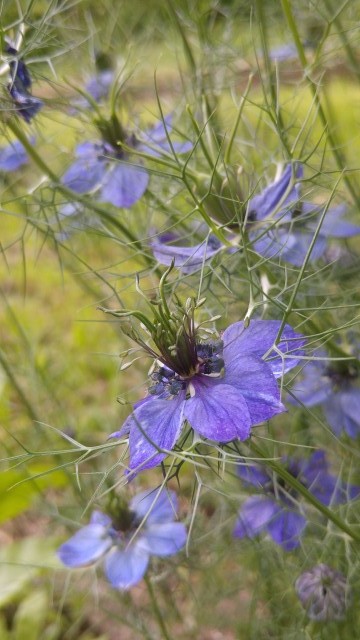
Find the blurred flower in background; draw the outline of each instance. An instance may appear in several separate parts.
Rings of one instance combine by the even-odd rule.
[[[12,141],[7,145],[0,148],[0,170],[6,172],[10,172],[16,170],[28,162],[28,157],[26,151],[23,146],[19,141]],[[32,144],[35,141],[31,140]]]
[[[325,206],[301,200],[301,185],[299,181],[303,174],[303,168],[300,163],[288,164],[279,179],[275,180],[259,194],[251,198],[248,203],[247,215],[249,238],[255,250],[264,257],[271,259],[278,258],[299,267],[303,264]],[[324,254],[330,238],[347,238],[360,234],[360,227],[344,219],[347,209],[346,205],[343,204],[328,208],[314,244],[310,257],[311,261],[319,260]]]
[[[294,396],[289,398],[290,402],[297,401],[306,407],[321,406],[328,422],[334,433],[339,437],[344,430],[352,439],[360,435],[360,391],[358,370],[355,361],[337,361],[315,360],[303,366],[301,379],[296,378],[291,390]],[[315,355],[324,357],[324,353],[319,353]]]
[[[284,550],[289,551],[299,546],[299,539],[307,523],[302,507],[299,501],[300,495],[292,488],[263,465],[255,464],[243,464],[238,466],[238,473],[245,486],[254,486],[261,495],[252,496],[245,501],[240,509],[237,521],[234,530],[234,536],[240,538],[248,537],[252,538],[263,532],[267,532],[275,542],[281,546]],[[340,482],[338,478],[329,473],[325,453],[320,450],[313,453],[308,460],[289,457],[282,460],[285,467],[290,474],[300,482],[324,505],[343,503],[360,495],[360,487]]]
[[[168,137],[171,132],[171,116],[168,117],[143,133],[139,138],[132,134],[128,136],[117,120],[109,126],[106,122],[100,124],[106,134],[103,140],[95,142],[86,141],[77,146],[75,153],[75,161],[71,165],[62,178],[63,184],[77,193],[82,194],[89,192],[95,192],[100,202],[109,202],[117,207],[128,208],[132,206],[142,197],[146,190],[149,182],[149,175],[146,169],[139,164],[140,160],[131,156],[131,150],[149,154],[154,157],[160,156],[164,153],[172,153],[172,147],[176,153],[183,153],[193,147],[189,142],[175,142],[170,144]]]
[[[326,564],[322,563],[301,574],[295,583],[295,589],[301,603],[310,619],[323,622],[344,620],[346,611],[351,601],[351,592],[346,578],[344,574],[332,568]]]
[[[280,177],[268,185],[263,191],[249,199],[245,218],[248,235],[251,247],[264,258],[271,259],[277,258],[298,267],[302,265],[308,252],[325,206],[301,200],[301,180],[304,170],[300,163],[288,164]],[[177,240],[175,235],[165,233],[160,235],[151,245],[155,256],[160,264],[170,265],[172,257],[175,261],[175,266],[185,273],[191,273],[201,268],[202,264],[208,261],[221,249],[226,249],[215,237],[215,250],[210,238],[193,247],[171,244]],[[344,239],[360,234],[360,226],[346,220],[347,206],[343,204],[328,208],[311,252],[310,261],[315,261],[325,257],[329,241],[333,238]],[[241,241],[234,235],[234,227],[228,237],[232,246],[228,251],[235,251],[235,243],[241,247]]]
[[[103,558],[105,575],[113,587],[122,590],[130,589],[142,579],[147,569],[151,556],[165,557],[173,555],[182,549],[186,542],[187,534],[185,526],[181,523],[175,521],[178,506],[175,494],[171,491],[151,489],[137,494],[129,503],[128,508],[121,506],[115,520],[102,512],[94,511],[90,519],[90,524],[83,527],[58,549],[58,555],[62,563],[70,568],[86,567]]]
[[[7,43],[5,47],[6,53],[10,55],[9,61],[10,75],[10,81],[7,87],[9,93],[14,103],[17,112],[29,124],[33,118],[43,106],[43,101],[31,95],[32,82],[30,74],[26,65],[23,61],[14,47]]]

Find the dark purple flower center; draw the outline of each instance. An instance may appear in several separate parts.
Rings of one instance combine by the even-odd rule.
[[[120,514],[112,520],[112,525],[108,531],[109,536],[113,539],[114,543],[122,542],[130,537],[137,529],[141,521],[136,513],[126,508],[122,508]]]
[[[299,493],[287,483],[284,479],[277,477],[276,482],[274,482],[271,489],[271,493],[283,501],[287,502],[289,497],[293,499],[296,499]]]
[[[104,158],[118,159],[121,160],[126,156],[126,149],[123,147],[129,147],[133,149],[137,148],[138,142],[134,134],[128,134],[121,124],[117,117],[114,115],[109,119],[98,118],[95,123],[101,135],[102,141],[98,146],[99,150],[99,159]]]
[[[264,486],[263,485],[264,492],[277,500],[287,506],[293,505],[293,501],[297,500],[299,493],[282,478],[278,476],[271,476]],[[287,471],[305,486],[307,485],[303,478],[299,477],[299,473],[297,469],[288,467]]]
[[[224,367],[223,352],[223,342],[220,340],[215,342],[198,343],[196,351],[197,352],[198,368],[197,373],[216,376],[220,375]]]
[[[224,361],[222,357],[223,349],[223,344],[221,340],[213,342],[199,343],[196,344],[196,360],[192,372],[184,371],[183,375],[174,371],[166,366],[161,366],[150,375],[151,379],[154,383],[148,389],[149,393],[164,399],[172,398],[178,395],[181,391],[186,389],[189,381],[196,375],[203,375],[213,377],[219,377],[223,373],[224,367]]]
[[[180,378],[180,376],[173,371],[164,366],[161,366],[158,371],[153,372],[150,376],[154,383],[148,389],[150,395],[154,395],[164,399],[171,398],[177,396],[180,391],[186,389],[186,382]]]
[[[219,239],[213,234],[211,234],[208,239],[207,246],[212,250],[216,250],[220,248],[221,247],[221,243]]]
[[[351,382],[357,378],[359,374],[356,368],[352,366],[347,366],[346,368],[340,369],[330,365],[325,370],[325,375],[330,381],[332,385],[335,390],[337,389],[341,390],[347,388],[351,383]]]

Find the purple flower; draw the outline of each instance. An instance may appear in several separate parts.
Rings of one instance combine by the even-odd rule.
[[[346,611],[351,601],[351,593],[345,575],[323,563],[313,567],[309,570],[301,574],[295,583],[295,589],[300,600],[309,618],[313,620],[325,622],[333,620],[344,620]]]
[[[7,43],[5,48],[6,52],[12,56],[9,62],[11,80],[7,87],[10,95],[16,107],[17,113],[23,117],[28,124],[43,106],[43,101],[31,95],[31,89],[32,83],[30,74],[25,63],[18,56],[17,50]]]
[[[106,577],[114,588],[122,590],[130,589],[142,579],[147,569],[151,556],[165,557],[173,555],[182,549],[185,544],[187,536],[186,528],[182,523],[174,522],[177,509],[177,499],[173,492],[168,492],[163,489],[160,493],[155,490],[147,490],[135,496],[131,501],[128,509],[121,508],[116,522],[108,516],[98,511],[93,512],[89,525],[85,526],[59,548],[58,555],[63,564],[71,568],[84,567],[95,563],[103,558]]]
[[[294,43],[286,43],[275,46],[270,49],[269,56],[271,60],[276,60],[280,62],[296,59],[298,55],[297,49]]]
[[[144,152],[155,157],[159,157],[163,154],[172,154],[173,150],[177,155],[191,151],[193,147],[192,143],[189,141],[182,142],[174,141],[169,142],[169,137],[172,130],[172,114],[168,114],[153,127],[143,132],[139,132],[139,149]]]
[[[212,234],[205,240],[199,244],[191,246],[178,246],[171,243],[178,241],[178,237],[172,233],[163,233],[151,242],[151,247],[155,258],[161,265],[170,266],[173,262],[175,267],[179,269],[185,274],[193,273],[198,270],[208,261],[222,249],[222,245],[218,238]]]
[[[85,86],[85,91],[97,102],[108,96],[109,90],[114,79],[114,71],[108,68],[100,71],[89,80]]]
[[[84,90],[85,96],[81,95],[75,99],[70,109],[70,114],[75,115],[81,109],[91,108],[92,106],[91,100],[84,97],[87,95],[91,97],[96,103],[98,103],[108,96],[112,84],[114,80],[114,72],[111,68],[106,68],[98,71],[95,75],[91,76],[87,83],[85,85]]]
[[[62,183],[77,193],[96,192],[100,201],[109,202],[117,207],[129,208],[137,202],[144,194],[148,186],[149,176],[145,168],[136,164],[136,159],[132,161],[128,152],[121,147],[121,141],[127,147],[156,156],[165,152],[169,153],[171,149],[167,139],[164,124],[161,122],[143,134],[143,140],[138,139],[134,136],[126,137],[123,131],[110,142],[110,135],[107,140],[81,143],[76,149],[76,159],[63,176]],[[179,153],[188,150],[188,143],[172,143]],[[171,130],[170,116],[166,120],[168,134]]]
[[[334,433],[339,437],[344,430],[352,439],[360,435],[360,388],[357,368],[346,362],[330,362],[315,360],[306,365],[303,369],[303,376],[301,380],[296,380],[292,388],[295,399],[307,407],[321,405],[327,420]]]
[[[302,265],[310,246],[320,217],[323,210],[323,206],[300,200],[300,185],[298,181],[302,176],[302,167],[298,162],[293,165],[287,165],[281,177],[272,183],[263,191],[249,200],[246,217],[246,228],[249,234],[249,239],[256,252],[267,258],[279,258],[296,266]],[[215,249],[206,241],[192,247],[180,246],[172,246],[171,241],[175,238],[165,235],[152,243],[154,255],[160,264],[169,265],[173,257],[175,260],[175,265],[185,273],[192,273],[224,247],[217,243]],[[330,238],[348,238],[360,233],[360,226],[345,220],[346,206],[342,204],[328,209],[309,258],[316,261],[324,256]],[[233,234],[229,239],[234,242]],[[235,252],[235,247],[229,250]]]
[[[174,447],[181,433],[186,420],[194,431],[203,438],[223,444],[236,439],[244,440],[249,437],[252,426],[265,421],[286,410],[280,399],[280,391],[276,379],[298,363],[299,348],[304,344],[304,339],[289,326],[285,326],[278,348],[282,353],[282,357],[274,353],[273,348],[280,325],[278,321],[253,320],[247,329],[242,321],[231,325],[224,331],[221,340],[201,342],[197,338],[191,321],[181,335],[177,329],[176,335],[181,337],[181,345],[174,350],[173,342],[160,349],[159,362],[153,374],[148,396],[135,405],[133,413],[128,417],[120,431],[113,433],[112,437],[129,436],[130,459],[129,470],[138,471],[153,467],[160,463]]]
[[[253,495],[245,501],[240,510],[234,531],[234,536],[241,538],[247,537],[252,538],[263,532],[267,532],[275,542],[283,547],[287,552],[299,546],[299,539],[307,523],[305,516],[298,500],[299,496],[291,487],[287,487],[283,480],[274,476],[273,472],[267,470],[265,466],[259,464],[249,465],[239,465],[238,472],[240,477],[247,486],[252,485],[263,495]],[[286,457],[283,461],[288,471],[296,478],[322,503],[327,506],[331,503],[338,504],[354,498],[360,494],[360,487],[345,484],[339,481],[337,477],[329,474],[324,452],[319,450],[313,453],[308,460]]]
[[[26,151],[23,146],[19,141],[13,141],[7,145],[0,148],[0,171],[15,171],[21,166],[28,162],[28,157]]]
[[[298,163],[287,165],[281,177],[272,183],[258,195],[250,199],[247,214],[249,237],[256,251],[261,255],[267,258],[280,258],[296,266],[301,266],[309,249],[321,214],[323,210],[323,206],[300,200],[300,184],[297,180],[302,177],[302,166]],[[345,205],[339,205],[328,209],[312,250],[310,260],[318,260],[323,256],[326,249],[329,238],[347,238],[360,233],[360,226],[347,221],[343,218],[347,210]]]

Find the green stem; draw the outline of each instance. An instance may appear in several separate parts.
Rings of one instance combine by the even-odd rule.
[[[335,185],[332,193],[322,213],[313,236],[299,273],[291,295],[290,300],[283,315],[277,337],[276,342],[280,340],[284,328],[288,317],[293,310],[297,294],[302,282],[304,273],[314,246],[318,237],[322,225],[330,205],[334,193],[340,180],[340,177]]]
[[[158,623],[161,630],[162,636],[165,640],[171,640],[165,625],[164,619],[158,605],[156,597],[150,580],[145,574],[144,579],[146,584],[150,598],[154,613]]]
[[[240,103],[234,125],[232,129],[230,134],[230,138],[225,151],[224,158],[225,165],[230,164],[231,158],[231,154],[236,135],[240,122],[244,107],[246,103],[246,100],[250,90],[254,76],[252,72],[249,76],[248,82],[244,93],[241,98]]]
[[[256,456],[264,460],[265,464],[269,467],[290,486],[306,499],[308,503],[315,507],[320,512],[329,520],[333,522],[336,526],[357,542],[360,542],[360,533],[357,533],[352,527],[348,525],[338,516],[331,510],[317,499],[303,484],[278,462],[267,457],[252,439],[248,445],[251,451],[256,454]]]
[[[23,405],[26,409],[31,419],[37,422],[41,422],[40,418],[38,415],[31,402],[22,388],[14,374],[8,362],[4,353],[0,349],[0,364],[8,378],[9,381],[17,393]]]
[[[343,27],[339,16],[344,7],[346,2],[342,7],[338,8],[336,12],[331,19],[329,17],[329,25],[331,25],[331,21],[335,26],[340,39],[341,40],[351,66],[352,71],[356,74],[357,78],[360,79],[360,75],[358,62],[350,44],[347,38],[346,31]],[[329,0],[323,0],[327,12],[330,14],[332,8]]]
[[[324,128],[327,132],[327,136],[331,147],[332,152],[339,170],[343,173],[346,165],[345,159],[339,149],[340,145],[335,139],[333,132],[329,129],[328,120],[322,105],[318,92],[318,84],[313,81],[309,75],[307,59],[306,58],[304,48],[301,41],[295,20],[291,9],[290,0],[281,0],[283,10],[294,40],[303,72],[309,84],[314,100],[316,104],[321,122]],[[344,172],[344,180],[351,195],[352,195],[354,202],[360,205],[360,199],[348,176]]]
[[[264,58],[269,91],[273,107],[274,116],[272,116],[270,111],[269,114],[272,118],[281,142],[289,157],[290,157],[290,152],[288,142],[286,138],[287,127],[285,125],[279,101],[279,90],[276,75],[270,60],[268,42],[268,20],[265,11],[266,3],[262,0],[256,0],[256,8],[259,18],[259,26]],[[265,95],[266,102],[268,102],[266,94]]]

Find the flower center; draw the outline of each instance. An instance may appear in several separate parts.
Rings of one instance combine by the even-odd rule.
[[[196,348],[198,364],[197,373],[214,377],[219,377],[222,373],[224,368],[223,351],[223,342],[220,340],[215,342],[198,343]]]
[[[189,382],[195,375],[203,375],[211,377],[219,377],[223,374],[224,368],[224,361],[222,357],[223,349],[223,344],[221,340],[214,342],[196,343],[196,365],[191,371],[187,371],[182,374],[176,372],[164,365],[162,365],[152,373],[150,377],[154,384],[150,385],[148,389],[149,393],[163,399],[171,399],[187,388]]]
[[[186,382],[176,373],[170,369],[162,365],[158,370],[152,373],[150,377],[155,383],[148,388],[149,393],[163,399],[173,398],[178,395],[180,391],[186,389]]]
[[[358,377],[358,371],[353,367],[348,367],[342,370],[334,367],[330,365],[326,368],[325,372],[325,376],[329,379],[334,389],[334,390],[341,389],[348,387],[350,383]]]
[[[136,513],[127,508],[121,510],[120,516],[113,518],[112,525],[109,530],[109,535],[111,536],[114,545],[121,545],[129,539],[137,529],[141,521],[138,517]]]

